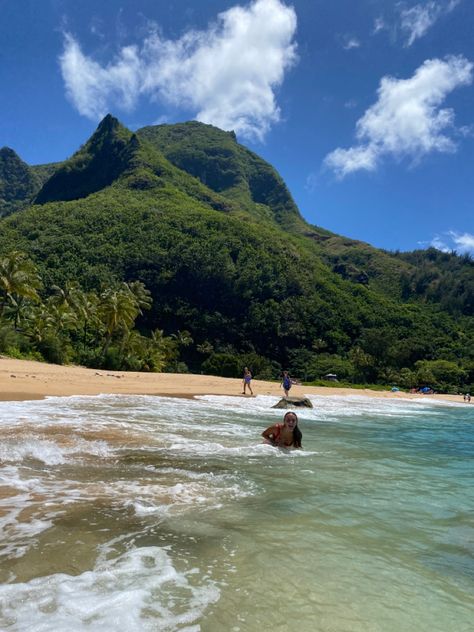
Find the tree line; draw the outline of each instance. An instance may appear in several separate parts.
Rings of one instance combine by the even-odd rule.
[[[189,333],[182,331],[166,337],[161,329],[155,329],[145,336],[137,330],[136,321],[152,304],[150,293],[141,281],[123,282],[103,287],[98,291],[84,291],[76,281],[66,281],[63,287],[56,285],[46,288],[34,263],[26,254],[19,251],[13,251],[0,258],[0,351],[10,356],[27,358],[63,364],[72,362],[90,367],[120,370],[151,371],[176,370],[180,368],[178,360],[181,347],[191,344]]]
[[[466,359],[461,364],[453,359],[453,349],[436,354],[436,358],[426,358],[426,341],[420,340],[419,357],[413,340],[404,345],[393,330],[383,328],[367,330],[346,352],[335,353],[328,339],[316,338],[309,347],[295,347],[288,350],[284,367],[275,359],[261,354],[254,348],[239,350],[227,341],[204,339],[195,343],[189,331],[183,329],[167,335],[160,328],[148,329],[145,314],[152,306],[151,293],[141,281],[102,283],[100,290],[85,291],[77,281],[66,280],[62,287],[58,285],[45,286],[34,262],[24,253],[16,250],[0,257],[0,352],[13,356],[48,361],[61,364],[74,363],[90,367],[116,370],[201,372],[232,377],[240,376],[243,365],[250,366],[256,378],[276,379],[285,367],[305,382],[321,382],[327,373],[336,373],[340,381],[350,383],[396,385],[406,389],[427,385],[440,391],[474,390],[474,361]],[[460,339],[460,348],[470,342]]]

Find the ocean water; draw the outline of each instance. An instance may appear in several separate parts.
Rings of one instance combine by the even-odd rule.
[[[466,632],[474,626],[474,406],[358,397],[312,397],[314,409],[299,412],[304,450],[279,450],[261,442],[260,431],[282,418],[282,411],[270,409],[275,398],[204,397],[192,400],[145,396],[98,396],[0,403],[0,629],[23,632],[70,631],[126,631],[251,632],[263,631],[338,632]]]

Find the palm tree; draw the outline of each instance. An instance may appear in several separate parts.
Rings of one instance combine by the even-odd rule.
[[[57,286],[51,287],[54,293],[52,301],[55,305],[66,307],[75,315],[75,323],[77,327],[82,329],[82,341],[83,347],[85,350],[87,339],[88,328],[91,323],[97,325],[99,320],[97,315],[98,307],[98,298],[96,294],[84,292],[78,283],[74,281],[67,281],[63,289]]]
[[[170,338],[173,340],[175,346],[174,361],[174,370],[177,371],[178,369],[178,361],[180,353],[180,349],[188,346],[193,343],[193,339],[190,333],[186,330],[181,331],[179,329],[176,334],[171,334]]]
[[[105,356],[114,335],[117,331],[122,330],[125,334],[132,326],[140,311],[137,301],[134,295],[127,284],[123,283],[118,289],[109,288],[102,292],[100,296],[101,303],[99,307],[99,313],[105,328],[105,339],[101,355]]]
[[[176,334],[171,334],[170,338],[174,339],[179,347],[187,347],[193,343],[193,339],[189,331],[185,330],[178,330]]]
[[[32,309],[28,316],[26,323],[25,332],[35,345],[41,344],[45,339],[54,334],[54,320],[50,312],[44,304],[42,304]]]
[[[151,293],[142,282],[138,281],[132,281],[123,285],[127,286],[134,296],[139,310],[140,316],[143,312],[141,311],[145,309],[150,309],[152,304]]]
[[[18,320],[22,305],[25,299],[38,302],[39,298],[37,291],[41,286],[41,281],[35,265],[27,256],[26,254],[19,251],[13,251],[8,254],[0,258],[0,318],[3,314],[6,303],[10,303],[14,309],[15,328],[17,326]]]

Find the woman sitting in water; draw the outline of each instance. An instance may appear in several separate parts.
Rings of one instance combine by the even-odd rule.
[[[265,440],[274,446],[283,447],[289,447],[302,448],[301,442],[302,434],[298,427],[298,419],[296,413],[289,411],[285,414],[282,425],[278,423],[267,428],[262,434]]]

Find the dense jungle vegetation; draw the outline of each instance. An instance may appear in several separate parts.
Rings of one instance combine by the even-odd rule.
[[[474,388],[474,264],[471,259],[430,249],[411,253],[387,253],[305,223],[279,174],[266,162],[236,142],[235,135],[198,122],[144,128],[133,134],[108,114],[89,141],[70,159],[58,164],[29,167],[11,149],[0,150],[0,248],[0,352],[16,356],[41,358],[60,363],[74,362],[94,367],[157,371],[190,371],[240,377],[243,365],[249,365],[256,377],[277,378],[283,367],[302,380],[313,381],[333,372],[346,382],[392,384],[407,388],[424,385],[446,391]]]

